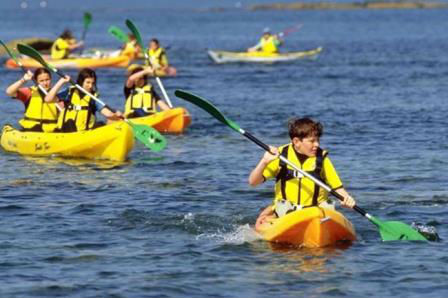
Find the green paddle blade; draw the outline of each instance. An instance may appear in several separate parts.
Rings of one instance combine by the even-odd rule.
[[[83,16],[84,29],[85,28],[86,30],[92,21],[92,17],[91,13],[87,12],[85,12]]]
[[[238,124],[227,118],[210,102],[198,96],[183,90],[176,90],[175,95],[180,98],[192,103],[201,108],[210,114],[218,120],[231,128],[241,134],[241,129]]]
[[[126,18],[125,24],[126,22],[126,25],[135,37],[138,43],[142,49],[143,51],[145,48],[143,44],[142,38],[139,31],[135,25],[131,20],[127,19]]]
[[[155,152],[159,152],[166,147],[166,141],[165,137],[161,135],[158,131],[148,125],[144,125],[136,124],[126,119],[125,120],[131,127],[133,131],[135,137],[145,145],[149,149]]]
[[[402,222],[394,221],[389,221],[383,222],[372,216],[370,216],[369,220],[376,225],[379,229],[380,235],[383,241],[405,240],[418,241],[427,241],[427,239],[421,234],[410,226]]]
[[[108,30],[108,32],[121,42],[126,43],[130,40],[129,39],[126,33],[125,33],[119,28],[115,26],[110,26]]]
[[[40,63],[40,64],[49,69],[55,72],[57,72],[57,70],[53,67],[46,63],[46,62],[39,53],[35,49],[30,46],[23,44],[18,44],[17,47],[18,51],[22,54],[30,57],[34,59]]]

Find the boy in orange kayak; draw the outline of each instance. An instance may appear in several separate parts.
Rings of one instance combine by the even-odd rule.
[[[278,156],[282,155],[300,168],[316,177],[327,184],[344,198],[341,204],[352,209],[357,204],[344,188],[342,183],[328,155],[328,152],[323,150],[319,147],[323,129],[321,124],[308,118],[300,118],[289,121],[289,132],[291,143],[277,148],[271,146],[271,150],[275,155],[266,152],[258,164],[252,171],[249,177],[249,184],[255,186],[262,183],[268,179],[276,178],[274,202],[263,211],[257,219],[256,227],[272,217],[280,217],[290,212],[306,207],[314,206],[333,207],[327,203],[329,194],[317,185],[311,180],[303,176],[279,160]]]

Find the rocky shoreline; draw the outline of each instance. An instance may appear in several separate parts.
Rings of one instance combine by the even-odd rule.
[[[391,2],[363,2],[341,3],[329,2],[307,3],[303,2],[287,3],[279,3],[265,4],[253,5],[248,9],[253,10],[342,10],[365,9],[433,9],[448,8],[448,3],[434,2],[409,2],[405,1]]]

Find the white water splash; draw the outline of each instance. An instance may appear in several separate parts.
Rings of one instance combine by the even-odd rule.
[[[249,224],[238,226],[237,225],[235,230],[230,232],[222,232],[218,231],[217,233],[207,233],[201,234],[197,236],[197,240],[204,239],[210,239],[220,243],[231,244],[239,245],[248,242],[253,242],[261,239],[261,236],[255,232],[255,230],[249,226]]]

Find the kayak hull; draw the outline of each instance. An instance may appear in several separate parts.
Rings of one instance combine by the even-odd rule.
[[[220,64],[224,63],[241,62],[269,63],[289,61],[307,58],[312,58],[317,56],[323,49],[321,46],[317,48],[312,50],[296,52],[282,53],[266,53],[258,51],[259,52],[239,52],[217,51],[208,51],[209,57],[216,63]]]
[[[75,69],[83,68],[87,67],[92,68],[123,68],[129,66],[130,58],[127,56],[118,56],[116,57],[102,57],[94,58],[84,57],[64,59],[54,60],[46,58],[46,62],[56,68]],[[31,58],[22,58],[18,60],[27,68],[37,68],[43,66],[38,62]],[[8,59],[5,64],[6,67],[12,69],[21,67],[12,59]]]
[[[136,118],[131,119],[133,123],[139,124],[143,124],[151,126],[157,130],[162,133],[166,133],[179,134],[184,132],[191,123],[191,117],[187,110],[181,107],[177,107],[166,111],[159,112],[155,114],[149,116]]]
[[[284,243],[292,245],[313,248],[325,247],[334,245],[342,241],[352,241],[356,240],[356,234],[353,225],[339,212],[335,210],[318,207],[310,207],[300,210],[294,211],[282,217],[268,220],[256,226],[256,230],[266,241],[280,243]]]
[[[66,133],[25,132],[18,130],[9,125],[3,127],[0,143],[4,150],[7,151],[29,156],[56,156],[73,157],[93,159],[103,159],[115,161],[125,161],[134,144],[134,138],[132,130],[129,125],[122,121],[94,129],[80,132]]]

